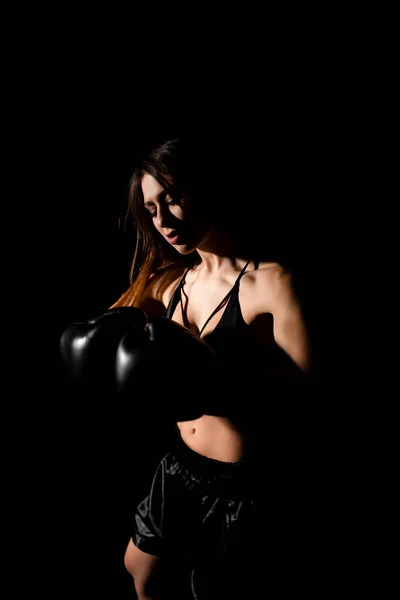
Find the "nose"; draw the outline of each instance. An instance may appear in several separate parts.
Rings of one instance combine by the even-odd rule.
[[[157,212],[156,219],[156,224],[159,229],[166,228],[169,224],[173,218],[167,206],[164,206],[166,207],[160,205]]]

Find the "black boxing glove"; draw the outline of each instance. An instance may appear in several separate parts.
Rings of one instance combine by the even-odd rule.
[[[147,322],[147,315],[141,309],[129,307],[121,307],[110,309],[104,313],[89,319],[70,324],[62,333],[60,337],[60,349],[63,365],[71,383],[81,391],[98,389],[98,390],[115,392],[115,356],[118,345],[129,326],[144,327]]]
[[[60,339],[60,349],[64,365],[71,380],[80,392],[93,392],[117,394],[135,412],[144,416],[175,421],[193,420],[205,414],[216,414],[211,407],[217,405],[218,395],[215,380],[217,365],[215,353],[204,341],[186,328],[166,318],[159,318],[148,321],[146,313],[140,309],[132,307],[118,307],[88,320],[73,323],[64,330]]]
[[[218,400],[217,388],[214,387],[218,367],[215,353],[210,346],[188,329],[166,318],[156,318],[145,324],[129,327],[119,344],[116,353],[115,367],[116,388],[118,393],[128,400],[140,397],[141,411],[162,419],[177,421],[195,420],[205,414],[215,414],[214,407]]]

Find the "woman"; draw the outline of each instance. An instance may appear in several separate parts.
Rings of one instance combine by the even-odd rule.
[[[282,390],[294,383],[306,381],[312,369],[311,344],[301,303],[296,293],[293,275],[278,262],[259,261],[238,249],[238,240],[227,232],[226,219],[214,192],[204,186],[198,150],[179,140],[170,140],[142,159],[132,178],[129,193],[129,207],[133,217],[137,240],[131,271],[131,284],[112,307],[133,306],[143,309],[150,318],[163,316],[173,320],[194,332],[216,350],[224,375],[220,380],[218,391],[222,407],[219,416],[206,414],[193,421],[177,422],[179,436],[176,449],[163,458],[154,477],[150,493],[140,504],[135,515],[134,532],[126,550],[125,565],[133,578],[139,600],[153,598],[152,591],[160,559],[167,553],[189,557],[192,598],[210,598],[227,591],[229,585],[239,594],[252,585],[256,577],[243,566],[255,527],[257,479],[254,475],[255,428],[259,421],[249,400],[259,401],[259,386],[268,382],[268,394],[282,396]]]

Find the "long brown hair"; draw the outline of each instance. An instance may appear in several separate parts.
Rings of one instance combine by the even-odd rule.
[[[110,308],[122,306],[132,306],[139,305],[150,279],[156,272],[173,267],[193,266],[199,262],[197,251],[187,255],[181,255],[166,242],[155,229],[148,212],[145,208],[141,183],[144,173],[150,174],[165,188],[174,188],[177,194],[187,192],[193,201],[196,196],[194,192],[196,175],[193,166],[193,156],[189,156],[188,148],[184,148],[181,139],[174,139],[163,143],[141,159],[130,180],[128,195],[128,205],[125,221],[132,219],[136,237],[136,245],[129,275],[129,286],[120,297]]]

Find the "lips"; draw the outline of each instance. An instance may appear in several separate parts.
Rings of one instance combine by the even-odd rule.
[[[171,245],[175,245],[178,244],[179,238],[179,236],[175,236],[171,238],[168,238],[168,240]]]
[[[179,233],[175,230],[168,234],[167,234],[166,238],[171,245],[176,245],[180,242],[182,243],[181,237],[181,233]]]

